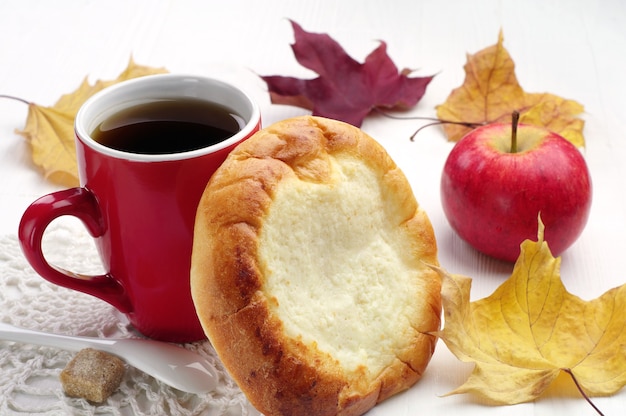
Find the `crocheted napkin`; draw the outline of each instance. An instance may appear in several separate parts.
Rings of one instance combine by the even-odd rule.
[[[58,375],[76,353],[48,347],[42,347],[4,341],[0,341],[0,415],[24,414],[69,415],[259,415],[225,371],[208,341],[185,344],[186,348],[196,351],[216,367],[220,378],[219,386],[215,391],[202,396],[178,391],[134,368],[128,367],[120,388],[103,404],[95,406],[83,399],[65,397]],[[51,284],[36,274],[28,264],[21,252],[16,235],[0,236],[0,321],[18,326],[60,334],[116,338],[138,337],[123,315],[106,303],[94,297]],[[73,271],[92,274],[101,273],[101,265],[92,239],[78,222],[56,220],[46,232],[42,243],[48,262]]]

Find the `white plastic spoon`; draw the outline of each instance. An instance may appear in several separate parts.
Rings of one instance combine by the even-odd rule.
[[[38,345],[57,347],[65,350],[76,351],[86,348],[93,348],[113,354],[123,359],[130,365],[179,390],[197,394],[202,394],[211,391],[216,387],[218,378],[215,368],[199,355],[182,347],[168,343],[145,339],[105,339],[88,337],[59,335],[21,328],[5,323],[0,323],[0,340],[19,342]]]

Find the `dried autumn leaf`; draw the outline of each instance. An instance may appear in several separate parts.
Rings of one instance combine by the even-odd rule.
[[[576,117],[584,111],[583,106],[575,101],[566,99],[550,94],[526,93],[519,84],[515,74],[515,65],[510,55],[503,45],[503,35],[500,31],[497,44],[484,49],[473,55],[468,55],[464,68],[466,76],[462,86],[453,90],[444,104],[436,107],[438,118],[442,120],[475,124],[483,124],[497,122],[510,122],[512,111],[517,110],[520,114],[520,122],[544,127],[566,138],[579,148],[585,146],[583,133],[584,121]],[[449,140],[456,142],[473,128],[464,125],[444,124],[444,130]]]
[[[405,69],[399,72],[396,66],[387,54],[385,42],[381,41],[379,46],[367,56],[363,65],[351,58],[339,44],[327,34],[319,34],[306,32],[296,23],[292,21],[295,39],[292,49],[298,62],[305,67],[317,73],[319,77],[312,79],[303,79],[281,76],[261,76],[268,86],[272,103],[298,106],[312,111],[312,114],[344,121],[359,127],[365,118],[374,108],[403,109],[412,107],[419,102],[433,77],[409,77],[411,70]]]
[[[40,106],[34,103],[30,103],[25,128],[16,132],[25,137],[31,146],[33,161],[36,166],[42,168],[45,178],[61,185],[70,187],[78,185],[78,174],[74,142],[74,119],[81,105],[91,96],[106,87],[122,81],[146,75],[167,72],[163,69],[138,65],[131,59],[127,67],[115,80],[105,81],[99,80],[92,85],[85,78],[77,90],[69,94],[63,95],[52,107]]]
[[[527,240],[522,244],[521,253],[511,276],[487,298],[470,302],[471,279],[439,270],[443,279],[442,295],[445,317],[445,326],[440,335],[450,350],[462,361],[475,363],[475,368],[465,383],[449,394],[474,393],[496,404],[514,404],[538,398],[562,370],[571,373],[588,396],[609,395],[621,389],[626,383],[626,285],[611,289],[597,299],[585,301],[567,292],[560,278],[560,258],[554,258],[543,238],[544,230],[540,222],[537,242]]]

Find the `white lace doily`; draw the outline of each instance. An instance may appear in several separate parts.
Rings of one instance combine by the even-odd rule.
[[[217,391],[202,396],[186,393],[173,389],[138,370],[128,367],[120,388],[103,404],[95,406],[85,400],[65,397],[58,375],[76,353],[48,347],[42,347],[10,342],[0,340],[0,415],[7,415],[199,415],[258,415],[226,372],[208,341],[186,344],[185,347],[196,351],[216,366],[220,379]],[[88,295],[51,284],[36,274],[28,264],[21,252],[16,235],[0,236],[0,321],[18,326],[61,334],[106,337],[138,337],[122,315],[106,303]],[[47,259],[52,263],[77,272],[94,273],[102,269],[93,243],[81,224],[57,220],[47,230],[43,244]]]

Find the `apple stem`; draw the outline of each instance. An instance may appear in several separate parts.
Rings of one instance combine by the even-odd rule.
[[[510,153],[517,153],[517,130],[519,119],[519,112],[515,109],[512,114],[512,123],[511,142]]]

